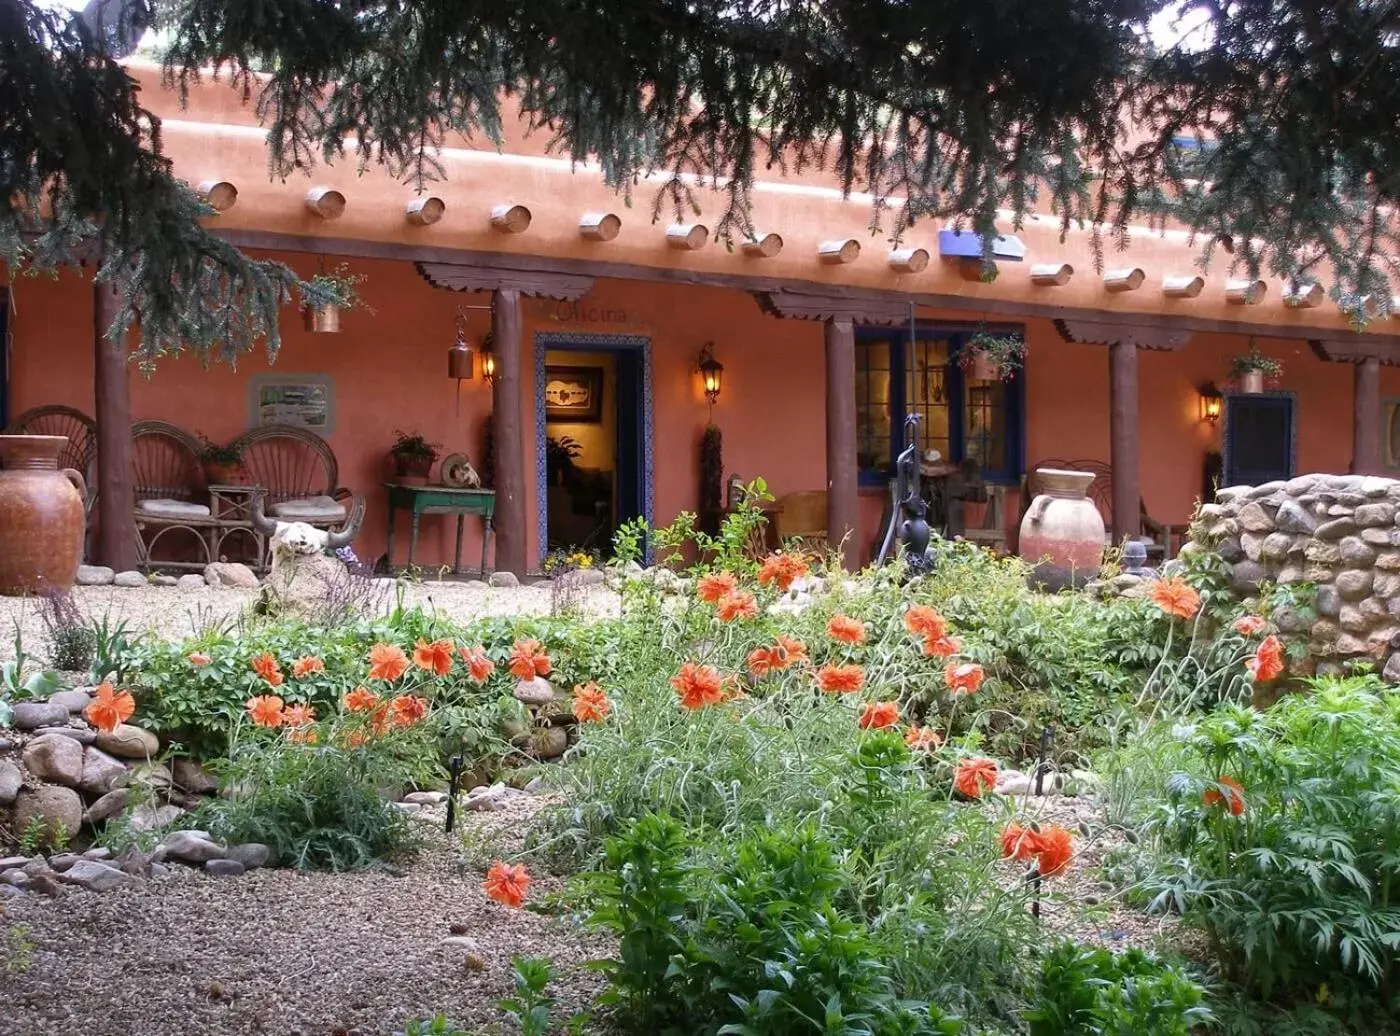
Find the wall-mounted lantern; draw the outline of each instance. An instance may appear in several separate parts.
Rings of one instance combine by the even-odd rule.
[[[1223,410],[1223,396],[1214,384],[1203,384],[1199,389],[1199,403],[1200,419],[1214,426],[1220,421]]]
[[[488,332],[483,338],[480,346],[482,375],[487,385],[492,385],[494,381],[495,365],[494,353],[492,347],[492,335]]]
[[[708,401],[712,405],[718,400],[722,387],[723,365],[714,358],[712,351],[712,343],[706,343],[701,349],[698,360],[698,369],[701,375],[705,395]]]

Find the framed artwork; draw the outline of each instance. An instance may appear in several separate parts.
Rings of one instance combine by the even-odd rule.
[[[600,423],[602,414],[603,367],[546,366],[544,392],[546,420],[580,423]]]
[[[251,424],[258,427],[275,424],[289,425],[306,429],[326,437],[332,430],[333,406],[333,392],[330,377],[314,375],[293,375],[285,376],[264,375],[253,378],[250,384],[251,402]]]

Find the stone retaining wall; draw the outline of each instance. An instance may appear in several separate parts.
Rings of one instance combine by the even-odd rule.
[[[1232,588],[1243,596],[1256,592],[1262,580],[1282,584],[1313,583],[1317,588],[1315,621],[1285,607],[1272,617],[1283,634],[1309,637],[1309,650],[1319,675],[1341,673],[1341,663],[1354,659],[1372,660],[1388,680],[1400,682],[1400,525],[1400,481],[1380,477],[1313,474],[1253,487],[1230,487],[1218,492],[1216,503],[1203,506],[1192,532],[1193,549],[1214,549],[1228,564]]]

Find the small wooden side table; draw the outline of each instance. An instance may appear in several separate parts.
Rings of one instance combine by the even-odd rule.
[[[456,539],[453,572],[459,575],[462,571],[462,546],[465,515],[480,515],[483,520],[481,575],[486,576],[488,549],[493,530],[495,495],[494,490],[408,485],[385,483],[388,495],[387,552],[391,571],[393,567],[395,536],[395,518],[397,510],[408,510],[411,515],[411,528],[408,558],[408,567],[414,566],[421,515],[448,514],[456,515]]]

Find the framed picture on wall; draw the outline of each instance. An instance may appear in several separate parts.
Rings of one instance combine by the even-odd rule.
[[[259,375],[250,381],[250,423],[255,427],[277,424],[304,428],[324,437],[332,431],[333,406],[333,389],[330,377],[315,375],[293,375],[287,376]]]
[[[546,366],[544,394],[547,421],[582,423],[600,423],[602,414],[603,372],[602,367]]]

